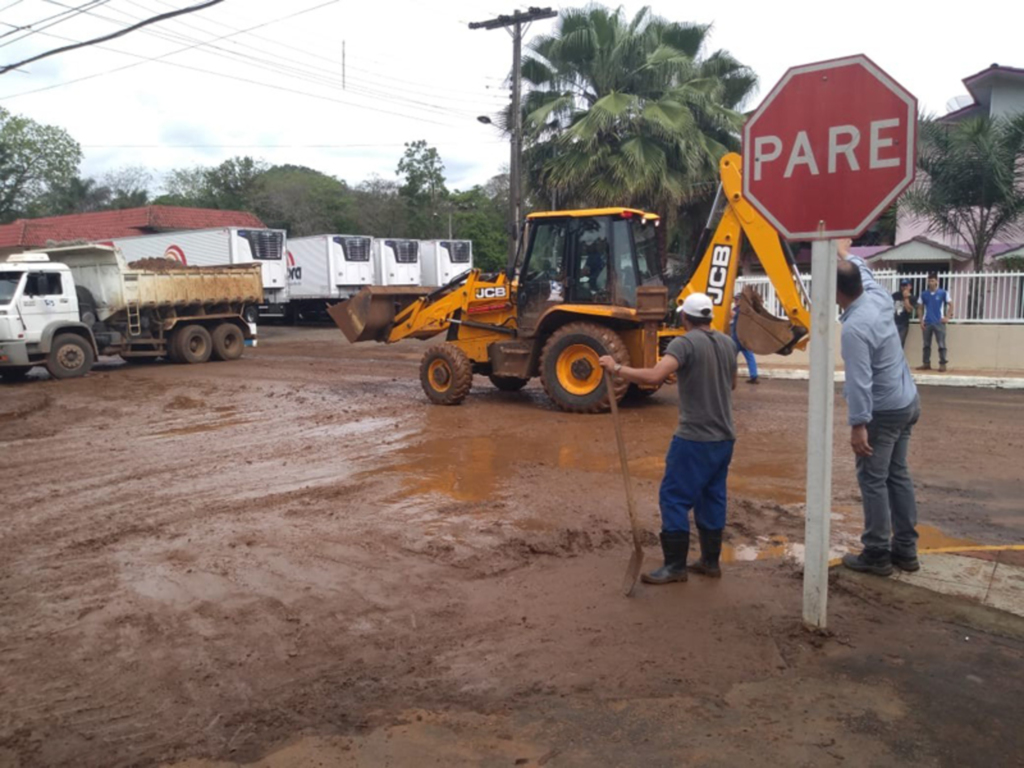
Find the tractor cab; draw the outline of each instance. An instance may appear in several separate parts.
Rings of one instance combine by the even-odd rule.
[[[638,309],[638,289],[642,286],[661,286],[656,229],[659,223],[658,215],[628,208],[607,208],[536,213],[528,215],[524,241],[511,275],[517,282],[516,298],[519,330],[522,335],[532,335],[553,309],[586,311],[588,307]]]

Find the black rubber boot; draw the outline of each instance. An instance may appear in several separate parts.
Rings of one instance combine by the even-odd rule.
[[[666,532],[659,534],[665,562],[664,566],[650,573],[642,574],[641,579],[646,584],[665,584],[675,582],[685,582],[687,578],[687,570],[686,565],[690,535],[688,531],[676,531]]]
[[[889,550],[876,550],[866,549],[859,554],[847,554],[843,556],[842,561],[843,565],[852,570],[882,576],[890,576],[893,571],[893,563]]]
[[[712,530],[698,527],[701,555],[697,562],[690,565],[688,569],[692,572],[714,578],[721,578],[721,571],[719,563],[722,545],[723,530]]]
[[[910,572],[915,572],[920,570],[920,564],[916,554],[912,552],[908,553],[899,552],[894,549],[891,554],[891,562],[893,566],[903,571]]]

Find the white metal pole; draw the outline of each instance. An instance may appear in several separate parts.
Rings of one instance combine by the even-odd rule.
[[[836,242],[832,240],[815,240],[812,244],[811,310],[809,403],[808,411],[806,500],[804,588],[803,593],[803,620],[808,626],[825,629],[827,620],[828,573],[831,504],[832,500],[831,475],[832,467],[836,301],[835,297],[837,254]]]

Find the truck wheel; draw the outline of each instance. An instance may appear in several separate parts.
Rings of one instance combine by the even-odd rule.
[[[242,356],[244,349],[244,337],[242,331],[235,324],[226,322],[219,325],[215,328],[211,336],[212,340],[212,354],[215,359],[225,361],[236,360]]]
[[[565,325],[553,333],[544,346],[540,363],[542,384],[549,397],[562,410],[578,413],[594,413],[607,411],[610,407],[603,371],[598,363],[598,357],[609,354],[618,362],[626,366],[630,361],[628,351],[619,335],[612,329],[591,322],[577,322]],[[614,394],[618,403],[625,395],[628,385],[623,379],[616,379]]]
[[[89,372],[93,366],[95,358],[91,345],[84,339],[76,334],[66,333],[58,335],[54,338],[46,364],[46,368],[55,379],[66,379],[82,376]]]
[[[19,382],[25,380],[33,366],[9,366],[0,368],[0,380],[8,382]]]
[[[242,316],[246,323],[257,324],[259,319],[259,310],[257,306],[253,305],[249,305],[243,309]]]
[[[466,398],[472,386],[472,369],[470,361],[463,351],[451,344],[445,343],[429,347],[421,362],[420,372],[421,385],[428,398],[437,405],[458,405]]]
[[[212,340],[210,334],[204,327],[197,325],[188,325],[178,331],[173,341],[178,361],[191,364],[205,363],[209,360],[212,353]]]
[[[522,389],[528,383],[528,379],[518,378],[520,377],[489,375],[490,380],[496,388],[504,392],[516,392]]]

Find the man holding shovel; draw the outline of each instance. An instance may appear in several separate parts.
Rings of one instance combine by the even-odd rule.
[[[680,417],[666,460],[666,468],[659,495],[662,523],[660,539],[664,555],[664,566],[642,577],[644,583],[661,584],[687,580],[687,557],[690,536],[689,511],[693,509],[700,539],[701,560],[689,567],[692,572],[720,578],[719,561],[726,518],[726,482],[735,439],[732,415],[732,393],[737,381],[736,347],[731,338],[712,329],[713,303],[707,295],[695,292],[685,299],[680,310],[686,334],[672,341],[661,360],[652,368],[634,368],[620,365],[610,356],[601,356],[600,363],[605,370],[632,383],[651,386],[663,384],[672,374],[677,374]]]

